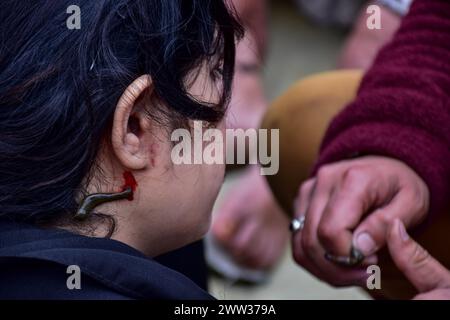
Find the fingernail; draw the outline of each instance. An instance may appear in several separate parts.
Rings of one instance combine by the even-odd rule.
[[[376,248],[376,244],[372,237],[367,233],[365,232],[360,234],[356,237],[355,247],[358,249],[366,256],[368,256],[375,252]]]
[[[403,241],[404,242],[405,242],[409,240],[409,236],[405,228],[403,223],[400,220],[396,223],[398,223],[398,227],[399,233]]]

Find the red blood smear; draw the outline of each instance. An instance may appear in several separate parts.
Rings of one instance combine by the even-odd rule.
[[[134,193],[135,189],[136,190],[138,184],[137,183],[133,175],[130,171],[125,171],[123,174],[123,176],[125,183],[123,186],[121,191],[125,191],[126,189],[130,187]],[[132,192],[128,198],[129,202],[133,200],[133,194]]]

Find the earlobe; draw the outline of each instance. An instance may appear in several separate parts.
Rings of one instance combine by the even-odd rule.
[[[119,100],[115,109],[112,127],[111,141],[114,152],[117,158],[126,169],[137,170],[143,169],[147,166],[149,161],[147,149],[140,133],[143,120],[141,122],[139,118],[143,112],[139,112],[139,98],[151,89],[152,83],[149,75],[143,75],[132,82],[126,89]]]

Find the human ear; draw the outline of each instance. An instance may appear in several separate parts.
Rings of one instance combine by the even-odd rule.
[[[136,170],[145,169],[150,162],[148,148],[144,138],[144,132],[149,129],[149,120],[143,111],[143,106],[139,104],[140,97],[148,92],[152,87],[152,82],[149,75],[142,75],[130,84],[123,93],[118,102],[114,113],[111,138],[112,147],[115,154],[122,166],[130,170]]]

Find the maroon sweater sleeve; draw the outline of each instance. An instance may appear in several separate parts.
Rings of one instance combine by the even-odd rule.
[[[356,154],[365,155],[370,154],[388,156],[401,160],[415,170],[426,181],[431,193],[431,212],[440,211],[450,197],[450,0],[416,0],[392,42],[382,49],[373,66],[363,79],[356,100],[343,110],[332,122],[325,136],[315,170],[324,164],[350,158]]]

